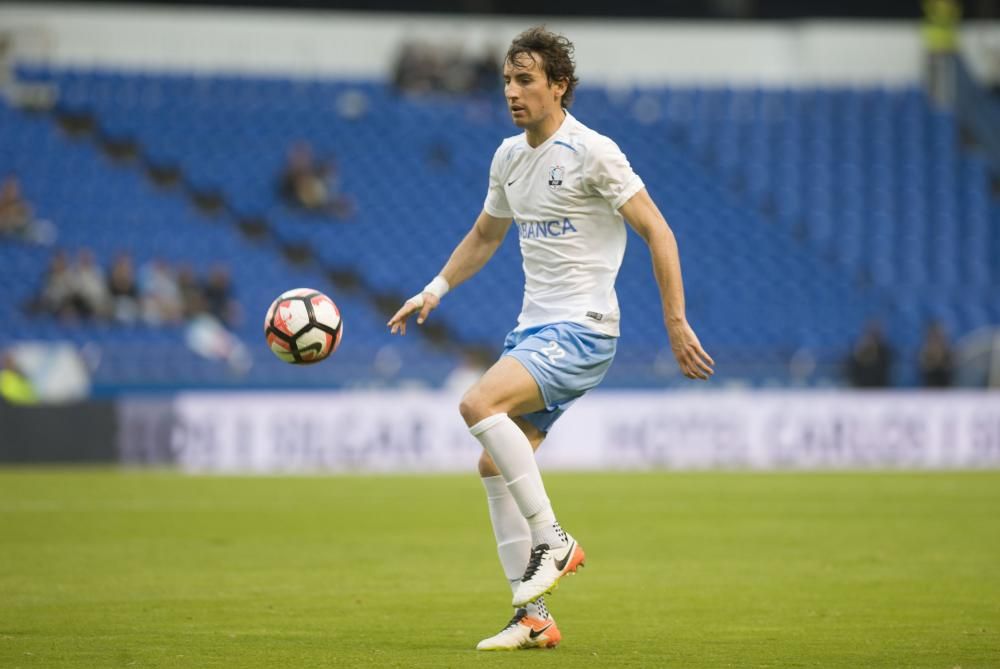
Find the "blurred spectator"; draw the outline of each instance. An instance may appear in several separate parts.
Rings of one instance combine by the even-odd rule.
[[[958,26],[961,18],[962,10],[958,0],[924,0],[922,4],[924,13],[923,36],[926,53],[928,91],[932,100],[941,108],[950,109],[954,104],[956,93],[956,78],[958,43]]]
[[[49,244],[53,242],[55,237],[54,227],[47,221],[36,220],[31,205],[22,195],[19,181],[16,176],[10,175],[0,185],[0,236],[14,237],[40,244]]]
[[[69,265],[68,257],[64,251],[58,251],[51,257],[48,270],[43,282],[42,290],[35,303],[35,310],[45,313],[66,318],[75,316],[75,308],[72,303],[74,291],[73,280]]]
[[[482,93],[500,93],[501,64],[497,56],[497,49],[487,47],[478,58],[463,55],[461,45],[455,44],[431,44],[420,42],[408,42],[402,46],[394,67],[393,84],[399,92],[415,95],[434,93],[443,93],[456,95]]]
[[[347,196],[340,192],[339,175],[335,162],[331,159],[324,161],[317,160],[309,143],[299,141],[290,148],[285,169],[281,176],[278,186],[279,194],[288,204],[311,212],[328,214],[338,218],[348,218],[354,211],[353,201]]]
[[[847,374],[850,384],[857,388],[883,388],[891,385],[891,369],[893,353],[889,344],[885,338],[879,323],[871,322],[856,344],[847,362]]]
[[[217,318],[224,324],[231,327],[237,323],[240,315],[238,305],[232,297],[230,278],[228,269],[221,265],[216,265],[210,272],[203,288],[203,293],[207,312]]]
[[[201,285],[193,269],[190,264],[184,263],[177,271],[177,280],[182,306],[182,311],[185,318],[190,318],[203,313],[207,310],[206,301]]]
[[[497,56],[499,49],[493,46],[487,46],[474,62],[474,72],[473,91],[483,94],[499,94],[502,86],[502,63]]]
[[[30,381],[18,366],[14,357],[9,351],[0,352],[0,399],[9,403],[22,405],[33,404],[37,402],[37,395]]]
[[[203,282],[187,263],[176,270],[161,259],[155,259],[143,265],[136,280],[133,260],[127,253],[115,257],[107,281],[91,250],[84,249],[79,252],[77,264],[70,264],[64,251],[53,254],[41,292],[29,307],[32,311],[55,315],[65,319],[112,319],[121,323],[132,323],[141,318],[151,325],[179,323],[205,317],[215,318],[221,327],[238,325],[242,315],[239,303],[233,297],[229,269],[221,263],[213,267]]]
[[[163,260],[155,259],[144,265],[140,271],[139,283],[142,305],[143,318],[150,324],[169,323],[175,323],[180,321],[183,315],[183,304],[180,289],[172,269]]]
[[[97,264],[91,251],[83,249],[78,254],[76,263],[71,264],[65,252],[61,251],[52,256],[40,296],[36,301],[35,309],[68,320],[76,319],[103,318],[111,314],[112,301],[110,292],[101,269]]]
[[[404,44],[397,59],[394,69],[393,82],[397,91],[418,94],[431,92],[442,89],[441,72],[444,66],[434,48],[427,44],[416,42],[410,42]]]
[[[922,382],[925,387],[940,388],[946,388],[952,386],[953,370],[953,357],[946,333],[940,323],[932,321],[927,328],[924,341],[919,354],[919,364]]]
[[[125,253],[117,257],[113,263],[109,279],[108,286],[113,305],[112,312],[115,319],[121,322],[131,323],[137,320],[140,314],[139,293],[135,279],[133,262],[130,256]]]
[[[450,94],[462,94],[472,92],[475,84],[475,69],[473,60],[463,56],[461,46],[457,45],[438,46],[437,61],[442,64],[439,69],[440,91]]]
[[[9,175],[0,186],[0,233],[10,236],[24,236],[31,220],[32,214],[30,206],[23,198],[20,191],[20,184],[16,177]]]
[[[4,93],[15,83],[15,79],[12,54],[13,38],[12,34],[4,32],[0,32],[0,94]]]
[[[280,182],[279,189],[283,198],[291,205],[312,210],[322,207],[326,200],[326,194],[322,167],[315,163],[311,147],[303,142],[298,142],[289,149],[286,167]]]
[[[84,318],[104,318],[110,315],[112,311],[112,298],[102,270],[96,261],[92,251],[85,248],[78,252],[76,264],[70,269],[74,300],[78,314]]]
[[[244,375],[252,366],[252,358],[245,344],[222,325],[218,319],[205,312],[190,319],[185,330],[185,339],[189,348],[197,354],[209,359],[222,360],[226,362],[231,372],[238,376]]]

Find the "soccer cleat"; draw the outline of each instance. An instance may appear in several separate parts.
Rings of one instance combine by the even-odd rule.
[[[513,597],[513,606],[521,607],[554,590],[563,575],[576,572],[578,567],[583,566],[585,557],[584,551],[572,537],[567,535],[568,546],[556,549],[550,549],[548,544],[541,544],[533,548],[525,573]]]
[[[554,618],[539,619],[528,615],[526,609],[520,607],[507,625],[497,634],[478,643],[477,650],[489,651],[527,649],[536,648],[554,648],[561,641],[561,635],[556,625]]]

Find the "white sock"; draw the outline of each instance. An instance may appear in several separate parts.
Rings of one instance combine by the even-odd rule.
[[[515,593],[526,568],[532,546],[528,524],[520,512],[502,476],[482,477],[486,491],[490,517],[496,540],[499,557],[506,577],[513,593]],[[548,618],[549,614],[543,597],[525,606],[528,616],[544,620]]]
[[[482,477],[486,491],[490,518],[497,544],[497,550],[504,573],[514,591],[525,571],[531,550],[531,538],[528,525],[508,489],[502,476]]]
[[[530,442],[521,429],[505,414],[496,414],[482,420],[470,428],[470,433],[477,438],[492,458],[500,472],[523,517],[528,521],[533,547],[543,543],[553,547],[566,546],[565,534],[558,525],[543,484]]]

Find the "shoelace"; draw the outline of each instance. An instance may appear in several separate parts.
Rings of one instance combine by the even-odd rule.
[[[550,551],[548,544],[541,544],[534,548],[533,548],[523,577],[522,578],[522,582],[527,581],[532,578],[539,568],[544,557]]]
[[[510,621],[502,628],[501,632],[505,631],[510,628],[518,625],[522,618],[524,618],[527,614],[527,610],[523,608],[517,609],[514,615]]]

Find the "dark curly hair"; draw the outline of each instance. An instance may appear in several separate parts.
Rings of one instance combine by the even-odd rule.
[[[580,80],[575,76],[574,45],[566,37],[550,32],[543,26],[537,26],[524,31],[513,39],[504,61],[516,65],[525,57],[534,59],[534,53],[541,57],[541,65],[550,83],[561,81],[566,82],[566,89],[561,103],[564,108],[569,108],[572,103],[574,90]]]

